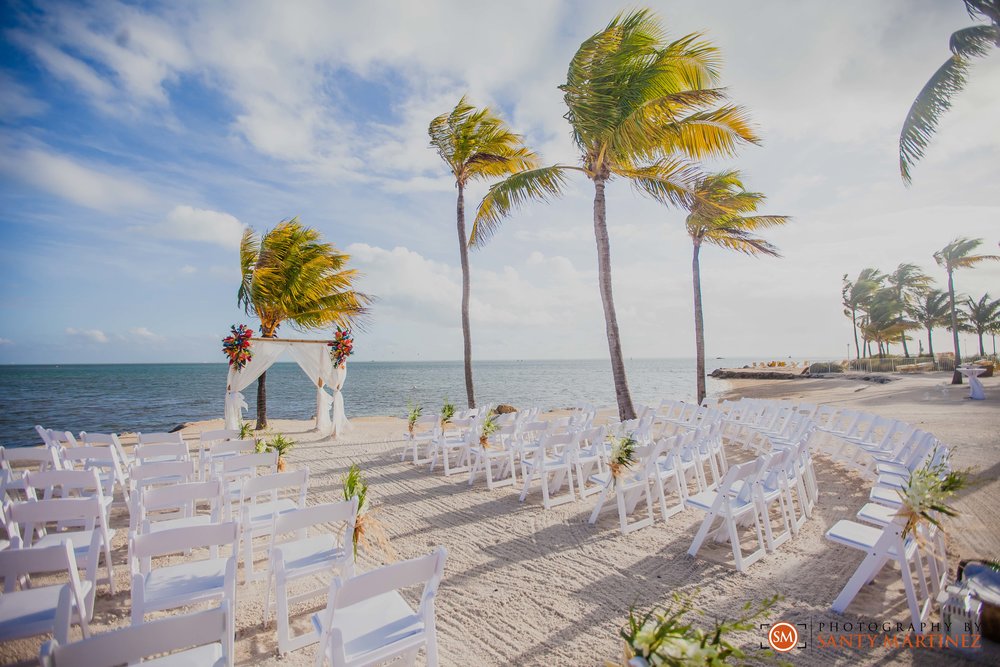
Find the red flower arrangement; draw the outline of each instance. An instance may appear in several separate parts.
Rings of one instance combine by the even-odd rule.
[[[231,334],[222,340],[223,344],[222,350],[229,360],[229,365],[238,371],[242,370],[245,366],[252,358],[252,353],[250,349],[252,335],[252,329],[243,324],[231,326]]]
[[[353,354],[353,347],[354,339],[352,334],[349,329],[343,329],[338,326],[335,333],[334,341],[327,344],[331,348],[330,355],[335,367],[338,367],[345,363],[347,358]]]

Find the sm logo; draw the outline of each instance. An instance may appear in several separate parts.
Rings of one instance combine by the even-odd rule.
[[[767,635],[768,643],[773,650],[783,653],[790,651],[798,645],[798,632],[795,626],[787,622],[781,621],[772,625],[768,631]]]

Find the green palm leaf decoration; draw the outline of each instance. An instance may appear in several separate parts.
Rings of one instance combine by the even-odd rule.
[[[698,197],[694,187],[700,172],[695,162],[703,158],[732,156],[740,145],[758,141],[743,108],[725,103],[726,92],[718,86],[720,59],[718,49],[697,33],[669,42],[659,20],[647,9],[617,15],[607,26],[584,41],[570,61],[565,84],[561,85],[572,135],[580,156],[578,165],[559,164],[526,170],[492,186],[480,204],[470,240],[473,245],[483,245],[497,232],[503,220],[531,200],[548,201],[563,194],[571,173],[582,172],[594,185],[593,225],[598,254],[598,275],[614,383],[620,419],[634,419],[635,413],[627,381],[612,288],[610,247],[607,230],[605,184],[617,176],[673,205],[687,205]]]
[[[899,161],[901,176],[908,185],[912,179],[911,169],[923,156],[944,114],[951,108],[953,97],[964,89],[971,66],[971,59],[985,57],[995,48],[1000,48],[1000,0],[963,0],[969,15],[975,19],[986,20],[988,24],[968,27],[952,33],[949,46],[953,55],[941,65],[917,96],[908,113],[900,134],[899,147]]]
[[[358,271],[347,267],[350,256],[337,250],[333,245],[322,241],[319,232],[302,225],[296,217],[282,222],[259,236],[249,229],[244,232],[240,248],[241,282],[237,296],[238,303],[247,314],[259,317],[262,337],[274,337],[281,324],[286,323],[300,331],[317,331],[333,326],[351,326],[366,314],[371,297],[355,290],[353,285],[359,277]],[[266,372],[258,380],[257,403],[257,430],[266,428]]]

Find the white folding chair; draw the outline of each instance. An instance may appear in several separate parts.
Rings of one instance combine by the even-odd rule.
[[[136,514],[139,510],[138,505],[142,499],[142,495],[147,489],[184,483],[194,481],[196,475],[194,462],[189,460],[174,460],[170,461],[159,461],[135,465],[130,470],[128,495],[130,506],[130,513]]]
[[[10,448],[0,446],[0,468],[9,472],[9,478],[5,486],[5,490],[12,500],[26,499],[24,476],[31,471],[37,472],[61,469],[61,461],[56,448],[46,445],[39,447],[26,447]]]
[[[576,487],[582,499],[594,494],[601,492],[602,485],[590,482],[592,477],[605,472],[605,456],[604,443],[606,430],[604,426],[583,429],[578,435],[576,447],[573,451],[573,464],[576,474]]]
[[[107,509],[109,504],[104,496],[96,471],[75,471],[60,470],[30,473],[25,478],[31,500],[13,504],[8,509],[9,517],[20,529],[20,536],[25,547],[46,547],[71,539],[75,541],[75,553],[78,564],[88,567],[92,557],[95,571],[99,565],[99,557],[103,554],[107,571],[107,581],[112,596],[116,593],[111,552],[111,543],[116,533],[108,524]],[[36,500],[38,490],[42,490],[42,500]]]
[[[681,435],[659,440],[657,447],[655,459],[649,468],[650,478],[656,492],[660,507],[661,515],[664,521],[684,509],[684,500],[687,496],[686,484],[684,480],[684,468],[681,461],[680,444]],[[671,491],[676,493],[676,503],[668,505],[667,498]]]
[[[650,480],[659,450],[659,446],[654,444],[637,447],[635,451],[636,462],[618,477],[614,477],[610,468],[606,471],[592,476],[590,480],[602,487],[598,501],[589,518],[590,525],[595,523],[612,492],[615,496],[621,530],[623,534],[654,524],[654,518]],[[627,519],[644,500],[647,517],[631,522]]]
[[[146,614],[198,604],[219,602],[227,610],[226,655],[233,655],[238,536],[238,526],[236,521],[169,529],[130,537],[130,567],[132,575],[131,604],[133,626],[144,623]],[[183,562],[154,567],[154,558],[182,552],[189,553]],[[230,557],[218,555],[218,547],[231,547]],[[211,549],[208,558],[195,559],[203,548]]]
[[[227,607],[221,606],[214,609],[164,618],[114,630],[71,643],[65,643],[65,638],[52,640],[43,645],[40,654],[40,667],[113,667],[124,664],[141,664],[153,667],[192,665],[219,667],[232,667],[233,657],[228,649],[232,642],[227,633],[232,626]]]
[[[731,544],[737,571],[744,572],[751,565],[765,555],[766,549],[757,504],[753,494],[754,474],[758,466],[758,461],[750,461],[743,464],[732,466],[720,483],[717,490],[706,490],[689,497],[685,501],[685,505],[707,513],[687,554],[695,557],[712,530],[716,519],[720,519],[726,536]],[[743,553],[738,528],[738,522],[745,517],[752,516],[756,534],[756,547],[747,557]]]
[[[133,451],[133,465],[140,465],[152,463],[175,461],[190,461],[190,455],[187,444],[183,442],[178,443],[177,442],[167,443],[139,444]]]
[[[414,465],[430,461],[430,453],[425,451],[424,456],[420,456],[420,449],[430,447],[433,440],[440,436],[439,415],[426,415],[417,419],[412,434],[408,430],[404,435],[404,445],[400,460],[404,461],[411,450]]]
[[[523,485],[519,500],[523,503],[536,481],[541,489],[544,509],[548,509],[564,503],[571,502],[576,498],[573,481],[573,452],[578,447],[579,433],[550,433],[542,437],[532,455],[521,459]],[[566,486],[567,491],[559,496],[562,486]]]
[[[484,447],[477,438],[471,448],[473,452],[468,483],[471,487],[479,471],[483,471],[489,491],[501,487],[515,485],[517,480],[515,460],[515,448],[511,442],[516,432],[516,424],[511,422],[504,426],[488,440],[488,444]]]
[[[112,447],[87,445],[86,444],[73,448],[62,451],[63,467],[73,470],[93,470],[97,472],[102,485],[102,489],[105,497],[113,500],[116,488],[120,491],[123,505],[128,503],[128,488],[124,472],[117,451]]]
[[[206,457],[213,449],[217,445],[222,442],[239,439],[239,432],[231,429],[220,429],[214,430],[203,431],[199,433],[198,469],[198,475],[200,480],[206,480]]]
[[[290,622],[290,605],[314,598],[328,588],[328,582],[324,581],[322,588],[309,590],[290,595],[289,588],[292,582],[306,578],[313,579],[338,572],[342,578],[350,578],[355,570],[352,543],[357,511],[357,498],[353,496],[350,501],[327,503],[293,510],[276,517],[271,535],[270,555],[265,593],[264,624],[268,623],[271,611],[276,611],[279,653],[283,654],[318,641],[319,635],[313,630],[299,634],[293,634]],[[310,527],[314,529],[329,524],[331,529],[309,534]],[[271,602],[272,585],[275,592],[275,602]]]
[[[221,463],[225,460],[234,456],[257,453],[257,442],[252,439],[234,439],[216,442],[210,450],[206,450],[200,461],[199,470],[203,480],[220,475]]]
[[[8,549],[0,552],[0,577],[4,582],[3,592],[0,596],[0,642],[51,632],[58,641],[67,642],[71,623],[79,624],[84,637],[89,637],[89,622],[92,616],[93,580],[80,582],[71,539],[63,543],[41,548]],[[56,572],[67,572],[68,583],[42,586],[29,585],[31,574],[50,574]]]
[[[254,539],[261,537],[270,537],[276,519],[282,515],[305,507],[308,484],[308,469],[304,468],[299,470],[258,476],[247,479],[244,483],[240,499],[241,535],[243,547],[244,571],[244,581],[248,583],[266,577],[266,570],[254,570]]]
[[[224,520],[239,519],[239,505],[245,481],[255,477],[263,471],[264,474],[273,474],[277,472],[278,451],[273,450],[264,452],[249,454],[240,454],[223,459],[218,475],[223,484],[224,506]],[[234,504],[238,505],[235,515],[232,510]]]
[[[127,477],[128,470],[132,463],[132,458],[122,445],[118,435],[114,433],[103,434],[99,433],[89,433],[84,431],[80,433],[80,439],[83,445],[88,446],[106,446],[111,447],[116,451],[122,471]]]
[[[448,424],[456,429],[438,431],[431,445],[431,458],[429,472],[436,468],[439,458],[442,462],[445,477],[460,472],[468,471],[470,463],[469,457],[473,440],[477,440],[475,430],[476,419],[474,417],[465,419],[454,419]]]
[[[222,483],[217,478],[201,482],[187,482],[145,489],[142,494],[132,521],[131,529],[134,534],[144,534],[174,528],[217,523],[222,522]]]
[[[933,593],[928,587],[918,538],[912,534],[904,539],[902,534],[905,524],[905,517],[894,517],[890,523],[882,527],[875,527],[848,520],[840,520],[827,531],[826,536],[830,541],[865,552],[865,556],[855,572],[832,604],[832,610],[842,614],[864,585],[874,580],[885,564],[891,559],[899,565],[912,622],[919,628],[921,623],[927,619],[932,609]],[[932,571],[937,568],[933,554],[928,560]],[[914,586],[914,577],[918,582],[919,586]]]
[[[446,552],[442,546],[427,556],[390,565],[359,575],[345,581],[337,577],[331,582],[326,610],[313,616],[313,623],[321,636],[315,662],[319,666],[329,663],[336,667],[350,667],[382,663],[399,656],[411,664],[422,647],[425,651],[427,667],[436,667],[438,663],[434,601],[444,568]],[[398,590],[423,585],[419,609],[413,610]]]

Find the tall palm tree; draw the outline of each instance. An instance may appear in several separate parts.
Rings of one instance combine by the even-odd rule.
[[[905,332],[918,326],[903,317],[902,309],[892,288],[883,288],[878,290],[873,294],[862,326],[868,339],[876,342],[879,358],[883,357],[888,351],[889,345],[899,342],[905,336]]]
[[[933,361],[935,357],[933,346],[932,329],[950,324],[950,318],[948,302],[948,294],[938,289],[930,289],[918,297],[909,307],[908,311],[911,318],[926,329],[927,333],[929,355]]]
[[[472,232],[472,243],[483,244],[511,211],[530,199],[543,201],[561,194],[570,172],[582,172],[594,185],[593,224],[597,253],[599,285],[615,391],[620,419],[631,419],[635,414],[626,376],[613,294],[605,193],[606,183],[616,176],[625,178],[675,205],[687,205],[693,196],[693,186],[700,173],[692,161],[708,157],[733,155],[740,144],[757,141],[743,108],[722,103],[726,93],[717,87],[719,59],[717,49],[695,33],[668,43],[658,19],[647,9],[616,16],[606,27],[583,42],[570,62],[566,83],[561,85],[573,138],[580,155],[580,166],[556,165],[521,172],[491,187],[481,203]]]
[[[843,277],[842,300],[845,316],[850,316],[852,321],[857,360],[862,357],[862,349],[859,344],[858,335],[861,320],[871,301],[872,295],[881,287],[885,277],[881,272],[874,268],[864,268],[854,281],[850,281],[845,273]]]
[[[258,237],[250,228],[245,231],[240,245],[241,282],[237,296],[238,302],[248,315],[257,315],[262,337],[274,337],[280,325],[286,322],[296,329],[304,331],[319,330],[334,325],[349,326],[365,313],[372,298],[355,290],[354,283],[359,276],[356,270],[347,268],[350,256],[337,250],[332,244],[322,242],[320,232],[302,225],[297,218],[281,222]],[[257,430],[266,428],[266,373],[259,377],[257,389]]]
[[[729,170],[706,175],[695,183],[696,197],[692,198],[686,222],[686,230],[693,243],[692,267],[696,344],[696,371],[697,401],[701,402],[706,395],[704,329],[700,271],[700,253],[702,245],[706,243],[754,256],[780,257],[778,249],[754,233],[759,230],[785,224],[791,218],[787,216],[765,215],[753,215],[766,198],[763,194],[747,191],[742,183],[740,171]]]
[[[983,239],[971,239],[959,237],[934,254],[936,262],[945,269],[948,275],[948,287],[951,327],[953,338],[955,365],[956,369],[953,374],[952,384],[962,384],[962,375],[957,369],[961,362],[959,343],[959,324],[956,304],[953,275],[956,270],[963,268],[971,268],[983,262],[1000,260],[1000,256],[992,255],[976,255],[972,254],[982,243]]]
[[[901,131],[899,143],[899,161],[902,178],[908,185],[911,181],[911,168],[922,158],[943,114],[950,109],[952,97],[964,89],[971,64],[969,59],[987,56],[994,47],[1000,48],[1000,0],[962,0],[971,18],[988,22],[984,25],[974,25],[954,32],[950,39],[950,48],[952,55],[935,73],[922,89],[912,104]]]
[[[464,95],[454,109],[433,119],[429,125],[430,144],[446,164],[454,177],[457,190],[457,225],[463,285],[461,313],[464,347],[464,369],[468,406],[473,409],[475,405],[472,365],[471,331],[469,318],[470,278],[464,203],[464,190],[470,181],[498,178],[536,167],[538,162],[537,156],[524,146],[521,136],[514,133],[488,108],[477,109],[467,102]]]
[[[922,271],[919,266],[911,263],[902,263],[893,271],[886,276],[887,283],[893,290],[901,311],[906,312],[908,307],[917,297],[928,289],[934,280]],[[904,333],[901,339],[905,357],[910,358],[907,346],[907,337]]]
[[[986,333],[994,330],[1000,326],[1000,299],[991,300],[988,293],[982,296],[978,301],[968,298],[965,305],[968,324],[978,337],[980,356],[985,356],[983,337]]]

